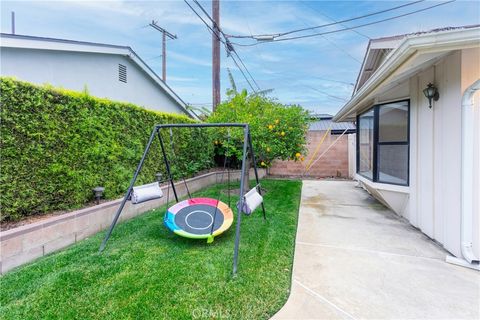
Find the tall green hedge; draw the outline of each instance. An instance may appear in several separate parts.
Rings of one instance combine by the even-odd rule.
[[[26,216],[58,210],[78,208],[93,199],[92,187],[104,185],[106,199],[118,198],[126,190],[153,128],[156,123],[185,123],[194,121],[186,116],[150,111],[132,105],[92,97],[87,94],[45,87],[41,87],[7,78],[0,78],[1,126],[0,131],[1,165],[0,184],[1,220],[15,220]],[[177,129],[173,131],[176,158],[171,157],[174,174],[178,178],[181,171],[187,176],[211,166],[213,155],[213,144],[208,132],[200,130]],[[141,184],[155,181],[155,172],[165,172],[158,140],[156,138],[137,183]],[[163,136],[171,156],[169,132],[165,131]]]

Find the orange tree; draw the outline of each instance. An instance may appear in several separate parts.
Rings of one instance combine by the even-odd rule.
[[[309,119],[307,111],[297,105],[284,105],[273,99],[261,94],[254,94],[248,95],[245,90],[239,93],[232,91],[228,92],[228,99],[217,106],[217,110],[208,117],[207,122],[214,123],[222,122],[229,123],[249,123],[255,153],[258,166],[267,168],[271,166],[273,160],[278,159],[285,160],[289,159],[297,161],[302,160],[306,142],[306,134]],[[227,129],[219,129],[212,133],[217,153],[240,159],[242,151],[243,131],[236,129],[230,130],[231,139],[227,139]]]

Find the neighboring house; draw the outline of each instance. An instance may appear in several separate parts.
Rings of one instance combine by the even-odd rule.
[[[346,122],[336,123],[332,121],[333,116],[326,114],[312,115],[313,120],[310,124],[307,136],[307,152],[304,156],[304,161],[275,161],[269,169],[269,173],[273,175],[286,176],[332,177],[345,178],[352,177],[355,171],[355,133],[356,129],[354,123],[350,122]],[[305,169],[308,165],[308,170]]]
[[[50,84],[54,86],[77,91],[86,90],[93,96],[119,101],[132,103],[151,110],[191,115],[186,109],[186,105],[176,93],[128,46],[123,46],[30,36],[6,34],[2,33],[0,37],[0,75],[12,77],[37,84]]]
[[[475,90],[480,89],[480,28],[478,25],[443,29],[371,40],[368,47],[352,98],[334,117],[334,121],[356,121],[358,134],[357,145],[357,179],[371,194],[443,246],[447,250],[459,259],[448,257],[448,261],[478,268],[480,241],[479,227],[480,193],[480,92]],[[438,99],[432,99],[431,109],[423,91],[432,83],[438,90]]]

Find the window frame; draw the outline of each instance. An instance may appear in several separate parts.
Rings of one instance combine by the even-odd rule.
[[[379,183],[403,186],[409,186],[410,182],[410,132],[411,120],[410,99],[399,100],[391,101],[374,105],[370,108],[361,113],[356,116],[356,121],[357,133],[360,132],[360,117],[364,114],[371,111],[373,108],[373,143],[372,150],[373,148],[372,169],[372,178],[369,177],[363,174],[359,171],[360,167],[360,138],[359,134],[357,135],[356,144],[356,173],[368,180]],[[402,183],[386,182],[379,180],[378,161],[378,151],[380,145],[403,145],[407,146],[407,179],[406,183]],[[407,104],[407,137],[406,141],[379,142],[379,120],[380,108],[382,106],[394,103],[400,103],[405,101]]]

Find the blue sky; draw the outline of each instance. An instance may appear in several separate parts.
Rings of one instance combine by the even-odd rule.
[[[195,105],[211,106],[211,36],[206,28],[183,1],[1,1],[1,32],[10,32],[10,11],[16,11],[16,33],[21,34],[116,44],[131,46],[157,73],[161,74],[161,38],[160,33],[146,26],[153,18],[160,25],[178,36],[177,40],[167,41],[167,82],[186,102]],[[263,44],[251,47],[235,47],[260,87],[264,89],[275,89],[270,95],[285,103],[299,104],[310,110],[321,113],[335,113],[350,96],[368,43],[368,39],[431,29],[441,27],[480,24],[480,1],[457,1],[452,3],[410,16],[387,22],[350,31],[298,40]],[[229,1],[221,0],[221,26],[227,34],[244,35],[280,32],[328,23],[408,3],[399,1]],[[230,86],[226,69],[231,69],[238,88],[249,88],[239,71],[222,49],[221,76],[222,98],[225,98],[225,90]],[[440,2],[426,1],[384,14],[343,24],[353,26],[431,6]],[[210,1],[199,1],[210,12]],[[324,31],[344,27],[336,26]]]

